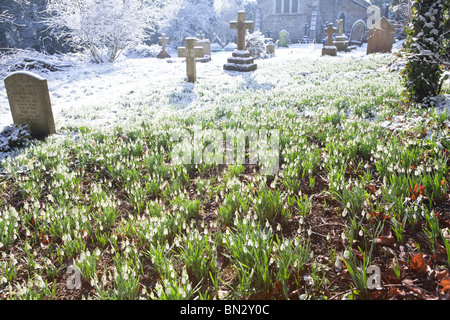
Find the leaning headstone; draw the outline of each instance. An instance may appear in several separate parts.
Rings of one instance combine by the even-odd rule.
[[[393,27],[385,17],[383,17],[376,23],[375,23],[369,31],[369,35],[367,49],[367,54],[376,53],[391,53],[393,45],[395,36],[395,30]]]
[[[237,49],[232,53],[232,57],[228,59],[228,63],[224,64],[224,69],[230,71],[248,72],[256,70],[257,66],[254,62],[254,58],[250,56],[250,52],[246,49],[245,38],[246,34],[246,30],[254,28],[254,22],[245,20],[246,15],[245,11],[238,11],[238,21],[234,21],[230,22],[230,29],[238,29],[238,37]]]
[[[204,51],[204,56],[200,58],[197,58],[197,62],[207,62],[211,61],[211,45],[209,39],[199,39],[201,40],[197,40],[195,46],[202,47],[203,47]]]
[[[269,54],[274,55],[275,55],[275,45],[272,43],[270,43],[266,45],[266,50]]]
[[[189,83],[190,82],[195,82],[197,78],[196,73],[196,58],[200,58],[204,56],[204,51],[203,47],[195,46],[198,39],[191,37],[185,39],[185,47],[178,47],[178,57],[186,57],[186,70]]]
[[[333,23],[330,23],[327,28],[323,31],[328,35],[327,42],[323,48],[322,51],[322,55],[336,56],[337,54],[337,47],[333,45],[333,34],[337,32],[339,30],[333,26]]]
[[[344,34],[343,29],[343,19],[339,19],[341,20],[337,20],[338,24],[338,36],[336,36],[333,42],[333,46],[334,45],[337,47],[338,51],[347,51],[348,47],[348,40],[346,35]]]
[[[278,42],[278,47],[288,47],[290,41],[289,34],[286,30],[282,30],[281,32],[280,30]]]
[[[165,34],[163,33],[161,37],[159,37],[159,42],[161,42],[162,48],[161,52],[157,55],[158,60],[159,59],[163,59],[170,58],[172,57],[167,53],[166,49],[166,45],[169,40],[169,38],[166,38]]]
[[[352,27],[351,36],[350,35],[349,45],[356,45],[360,46],[363,44],[363,40],[366,30],[366,26],[363,20],[357,20]]]
[[[49,135],[56,133],[47,82],[43,77],[29,72],[20,71],[11,74],[4,79],[6,89],[13,119],[15,124],[29,124],[32,136],[36,138],[43,138]]]

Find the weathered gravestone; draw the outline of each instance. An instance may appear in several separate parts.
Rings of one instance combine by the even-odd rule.
[[[364,22],[365,21],[359,20],[357,21],[356,21],[352,27],[351,35],[350,38],[349,45],[356,45],[361,46],[363,42],[363,40],[366,30],[366,26]]]
[[[169,38],[166,38],[165,34],[163,33],[161,37],[159,37],[159,42],[161,42],[162,48],[161,52],[157,55],[158,60],[159,59],[163,59],[170,58],[172,57],[167,53],[166,49],[166,45],[169,40]]]
[[[185,47],[178,47],[178,57],[186,57],[186,70],[189,83],[190,82],[195,82],[197,78],[196,73],[196,58],[200,58],[204,56],[204,51],[203,47],[195,46],[198,39],[191,37],[185,39]]]
[[[197,39],[195,46],[199,47],[203,47],[204,51],[204,56],[200,58],[197,58],[197,62],[207,62],[211,61],[211,45],[209,39],[199,39],[198,41]]]
[[[322,51],[322,55],[336,56],[337,54],[337,47],[333,45],[333,34],[337,32],[339,30],[333,26],[333,23],[330,23],[327,28],[323,31],[328,35],[327,42],[323,48]]]
[[[274,55],[275,55],[275,45],[272,43],[270,43],[266,45],[266,50],[269,54]]]
[[[230,29],[238,29],[238,38],[237,49],[232,53],[232,57],[228,59],[228,63],[224,64],[224,69],[230,71],[248,72],[256,70],[257,66],[254,62],[254,58],[250,56],[250,52],[246,49],[245,44],[245,40],[246,30],[254,28],[254,22],[245,20],[246,15],[245,11],[238,11],[238,21],[234,21],[230,22]]]
[[[43,138],[49,135],[56,133],[50,99],[47,82],[44,78],[30,72],[20,71],[11,74],[4,79],[6,89],[13,119],[15,124],[29,124],[32,136],[36,138]]]
[[[395,34],[395,30],[393,27],[385,17],[383,17],[376,23],[375,23],[369,31],[369,35],[367,49],[367,54],[376,53],[388,53],[392,51],[394,40]]]
[[[280,30],[278,42],[278,47],[288,47],[289,45],[290,39],[289,34],[286,30],[282,30],[281,32]]]

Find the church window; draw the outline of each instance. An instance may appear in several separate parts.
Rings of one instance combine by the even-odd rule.
[[[290,0],[284,0],[283,9],[283,13],[290,13]]]
[[[299,13],[299,0],[274,0],[275,6],[275,14],[295,14]]]
[[[276,0],[275,8],[275,12],[276,14],[280,14],[281,13],[282,5],[282,0]]]
[[[298,0],[292,0],[292,6],[291,13],[298,13]]]

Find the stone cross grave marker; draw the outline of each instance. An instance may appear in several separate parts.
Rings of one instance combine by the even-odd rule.
[[[197,80],[196,73],[196,58],[200,58],[204,56],[204,48],[202,47],[195,46],[197,39],[193,37],[189,37],[185,39],[185,47],[178,47],[178,57],[186,57],[186,68],[188,80],[190,82],[194,82]]]
[[[328,27],[324,31],[327,35],[328,36],[326,45],[323,47],[322,51],[322,55],[326,55],[335,56],[337,55],[337,47],[333,45],[333,34],[337,32],[339,30],[333,26],[333,23],[329,23]]]
[[[367,49],[367,54],[376,53],[388,53],[392,51],[395,35],[395,30],[393,27],[385,17],[383,17],[370,28]]]
[[[338,35],[341,36],[344,34],[344,21],[343,19],[339,19],[338,21],[337,19],[338,27]]]
[[[14,124],[22,124],[29,123],[32,136],[36,138],[43,138],[49,135],[56,133],[51,105],[47,82],[44,78],[30,72],[19,71],[8,75],[4,80]]]
[[[234,21],[230,22],[230,29],[238,29],[238,38],[237,49],[232,53],[232,57],[227,60],[229,62],[224,65],[224,70],[232,71],[247,72],[253,71],[257,69],[257,65],[254,63],[254,59],[246,48],[245,37],[247,29],[254,29],[254,22],[245,20],[246,15],[245,11],[238,11],[238,21]]]
[[[159,42],[161,42],[162,48],[161,52],[157,55],[157,58],[161,59],[170,58],[172,57],[167,53],[166,49],[166,45],[168,41],[169,43],[169,38],[166,37],[164,33],[163,33],[161,37],[159,37]]]
[[[246,30],[255,28],[254,27],[254,22],[252,21],[245,21],[246,15],[245,11],[239,11],[238,14],[238,21],[234,21],[230,22],[230,28],[233,29],[237,29],[238,31],[237,46],[237,50],[241,51],[245,51],[245,40]]]
[[[334,42],[333,40],[333,45],[335,45],[337,47],[338,51],[348,51],[348,41],[346,36],[344,33],[344,23],[343,19],[339,19],[341,20],[337,20],[339,32],[338,31],[338,36],[336,36]]]

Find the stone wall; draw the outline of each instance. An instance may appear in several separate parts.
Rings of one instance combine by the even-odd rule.
[[[308,0],[300,1],[299,6],[299,13],[293,14],[275,14],[274,0],[261,0],[257,2],[261,15],[261,32],[266,35],[266,32],[269,30],[274,41],[278,40],[278,33],[284,29],[290,33],[290,40],[294,43],[299,41],[304,36],[305,32],[304,26],[306,23],[310,23],[312,7],[312,0]]]
[[[283,29],[289,32],[291,41],[294,43],[298,42],[305,34],[304,24],[310,24],[311,20],[311,15],[314,1],[319,3],[319,13],[317,24],[317,33],[316,40],[324,39],[325,35],[321,29],[324,24],[333,22],[337,26],[336,20],[340,18],[344,18],[344,32],[350,34],[352,26],[358,20],[362,18],[365,22],[367,18],[366,9],[369,5],[363,0],[339,0],[337,8],[337,16],[335,20],[335,0],[321,0],[317,1],[311,0],[299,0],[299,13],[293,14],[275,14],[275,0],[258,0],[258,6],[260,13],[261,19],[260,23],[263,34],[270,30],[272,39],[273,38],[275,42],[278,38],[278,33]]]

